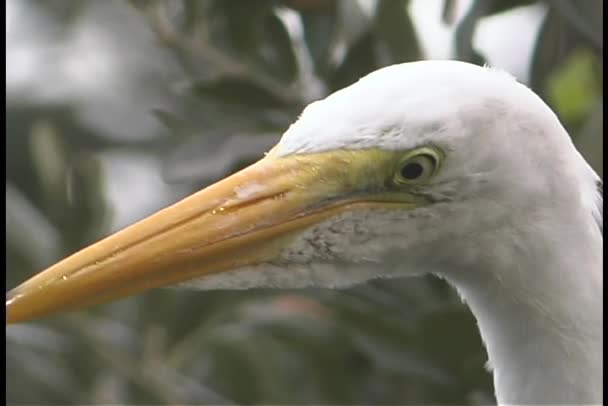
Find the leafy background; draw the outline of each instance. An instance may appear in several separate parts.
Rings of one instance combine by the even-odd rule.
[[[7,284],[9,288],[65,256],[256,160],[274,143],[307,103],[348,85],[366,73],[390,64],[430,57],[406,0],[239,0],[7,1],[7,121],[6,156]],[[339,292],[319,289],[290,291],[196,292],[161,289],[118,302],[6,329],[7,404],[420,404],[424,403],[485,404],[494,402],[490,375],[483,369],[486,358],[473,318],[454,292],[441,281],[430,277],[386,283],[381,281]],[[453,31],[451,58],[482,64],[506,41],[491,42],[484,53],[474,40],[484,21],[531,7],[541,10],[538,30],[523,79],[554,108],[586,158],[603,177],[603,56],[603,3],[599,0],[508,1],[504,0],[460,1],[424,0],[441,4],[440,25]],[[524,51],[514,47],[512,58]]]

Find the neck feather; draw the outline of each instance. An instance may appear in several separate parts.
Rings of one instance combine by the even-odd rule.
[[[548,235],[533,227],[527,227],[528,232],[522,231],[511,245],[502,245],[499,252],[491,252],[495,244],[488,244],[488,261],[481,260],[475,265],[461,272],[449,272],[445,276],[457,289],[476,317],[489,357],[489,367],[493,370],[496,395],[499,404],[602,404],[603,376],[602,360],[603,344],[602,236],[592,218],[590,222],[566,225],[558,232],[554,229],[553,239],[539,240],[538,235]],[[496,238],[501,241],[508,241],[504,235]]]

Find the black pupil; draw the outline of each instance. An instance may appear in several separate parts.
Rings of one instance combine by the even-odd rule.
[[[401,171],[402,176],[406,179],[411,180],[415,179],[419,177],[423,174],[424,169],[422,165],[420,163],[414,162],[413,163],[409,163],[404,166]]]

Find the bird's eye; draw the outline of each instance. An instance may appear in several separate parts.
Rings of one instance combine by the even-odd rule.
[[[402,161],[401,161],[394,179],[397,184],[413,184],[422,182],[427,180],[435,174],[439,165],[439,155],[434,149],[428,148],[424,148],[410,152]]]

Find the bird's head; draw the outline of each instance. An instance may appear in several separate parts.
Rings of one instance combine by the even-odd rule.
[[[353,85],[308,106],[273,149],[257,163],[73,255],[28,280],[7,294],[7,321],[15,322],[118,298],[160,286],[187,284],[206,289],[222,288],[330,286],[345,286],[382,276],[398,276],[421,271],[441,272],[448,265],[456,270],[486,255],[483,242],[502,230],[514,230],[518,224],[538,224],[555,207],[575,202],[594,208],[594,196],[578,193],[581,182],[592,185],[597,177],[577,152],[554,114],[536,95],[503,72],[454,61],[428,61],[391,66],[374,72]]]

